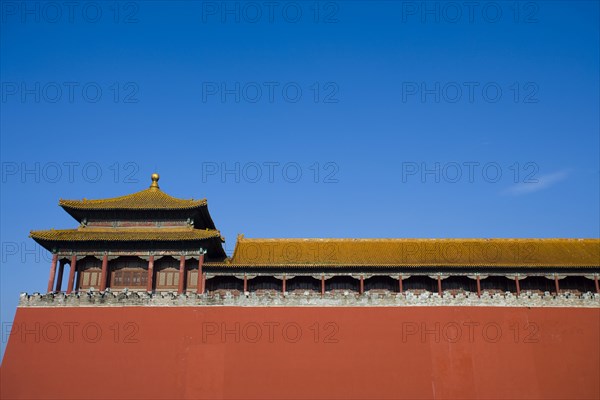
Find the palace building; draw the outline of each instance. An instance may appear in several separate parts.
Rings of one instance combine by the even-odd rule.
[[[31,230],[30,237],[53,254],[46,293],[22,294],[1,369],[2,398],[290,398],[564,398],[600,398],[600,239],[353,239],[247,238],[239,234],[231,257],[223,250],[224,239],[213,223],[206,200],[176,199],[159,188],[159,174],[152,174],[150,188],[120,197],[95,200],[60,200],[58,204],[80,224],[74,229]]]
[[[223,240],[208,212],[206,200],[183,200],[172,197],[160,190],[158,183],[159,176],[153,173],[151,186],[147,189],[130,195],[117,198],[97,200],[60,200],[60,206],[81,224],[75,229],[36,231],[31,232],[31,237],[54,254],[47,292],[61,291],[64,267],[69,264],[69,275],[66,293],[93,288],[104,291],[108,288],[115,290],[125,289],[154,291],[174,290],[180,293],[190,290],[201,292],[202,277],[202,266],[204,261],[222,262],[226,257],[222,244]],[[57,263],[59,267],[55,290],[54,286]]]
[[[386,291],[392,293],[428,291],[443,295],[443,291],[480,293],[484,291],[520,294],[521,290],[559,293],[566,290],[574,293],[599,292],[598,271],[600,255],[600,245],[598,239],[248,239],[239,235],[233,256],[228,259],[222,247],[223,239],[210,216],[206,200],[185,200],[171,197],[159,188],[157,174],[153,174],[152,183],[148,189],[124,197],[96,200],[60,200],[59,205],[80,223],[77,229],[31,231],[31,237],[53,255],[47,292],[62,292],[65,266],[70,270],[65,293],[93,289],[103,292],[107,289],[155,292],[170,291],[201,294],[208,292],[229,291],[236,296],[244,293],[266,291],[286,293],[297,291],[306,291],[324,296],[328,293],[344,291],[361,294],[367,291]]]

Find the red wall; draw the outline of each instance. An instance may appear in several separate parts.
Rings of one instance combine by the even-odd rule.
[[[488,398],[600,399],[600,309],[564,308],[414,307],[341,308],[337,307],[248,308],[200,307],[18,308],[1,370],[1,399],[24,398],[82,399],[87,398],[200,398],[273,399],[328,398],[350,399]]]

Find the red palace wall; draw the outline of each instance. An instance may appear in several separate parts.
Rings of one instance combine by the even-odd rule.
[[[426,307],[214,307],[82,307],[18,308],[1,369],[1,398],[104,399],[116,398],[165,399],[303,399],[448,399],[600,399],[600,308]]]

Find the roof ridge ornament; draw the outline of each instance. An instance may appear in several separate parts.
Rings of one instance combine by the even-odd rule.
[[[151,177],[152,182],[150,186],[151,190],[153,188],[159,189],[158,181],[160,178],[159,174],[157,173],[153,173],[151,176]]]

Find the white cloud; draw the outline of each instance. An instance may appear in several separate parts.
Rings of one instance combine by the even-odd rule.
[[[510,195],[516,196],[530,194],[541,190],[546,189],[564,180],[568,177],[569,173],[566,169],[565,170],[554,173],[540,176],[536,178],[538,182],[524,183],[519,183],[505,190],[504,193]]]

